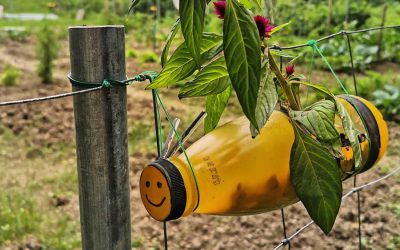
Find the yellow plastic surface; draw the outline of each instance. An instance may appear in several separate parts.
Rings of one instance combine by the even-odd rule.
[[[182,176],[187,194],[186,207],[182,216],[186,216],[194,212],[199,213],[223,215],[234,215],[253,214],[270,211],[295,203],[298,199],[291,184],[289,167],[291,148],[294,141],[294,132],[293,127],[287,115],[279,111],[274,111],[258,137],[252,139],[249,132],[249,122],[245,117],[239,118],[220,127],[203,137],[186,149],[194,170],[199,189],[198,195],[193,176],[183,154],[169,159],[178,169]],[[141,178],[141,193],[144,204],[151,215],[158,220],[162,220],[166,218],[171,210],[170,194],[168,190],[150,189],[144,185],[146,180],[166,182],[165,177],[153,167],[149,166],[150,172],[144,171]],[[387,145],[388,136],[386,124],[378,110],[365,100],[361,99],[376,117],[381,135],[381,145],[380,158],[383,154]],[[345,159],[340,162],[343,173],[351,171],[353,164],[353,152],[350,145],[342,148]],[[343,104],[348,111],[357,129],[362,133],[366,133],[366,129],[356,111],[347,101],[341,100]],[[364,164],[369,154],[369,145],[367,139],[361,145],[363,160]],[[154,206],[145,199],[147,194],[153,203],[159,202],[165,197],[165,204],[159,207]],[[343,132],[342,122],[338,117],[334,123],[339,133]]]
[[[232,215],[237,214],[251,214],[274,210],[296,202],[297,198],[290,182],[290,175],[289,164],[291,147],[294,141],[294,133],[292,125],[284,113],[275,110],[266,125],[256,139],[252,139],[249,133],[249,121],[243,117],[218,128],[202,138],[187,149],[188,154],[195,171],[200,193],[200,202],[195,212],[199,213]],[[175,164],[181,172],[187,169],[184,159],[181,155],[178,159],[172,157],[171,162]],[[188,211],[195,208],[195,204],[188,202]],[[193,180],[186,181],[184,176],[185,185]]]
[[[378,162],[384,155],[387,149],[389,138],[389,133],[387,124],[384,119],[383,116],[377,108],[370,102],[360,97],[355,97],[364,103],[373,114],[378,125],[380,137],[380,141],[381,143],[378,157],[376,162]]]

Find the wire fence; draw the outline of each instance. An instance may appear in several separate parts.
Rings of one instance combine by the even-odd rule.
[[[100,90],[107,87],[103,85],[99,86],[96,85],[95,87],[64,93],[42,97],[0,102],[0,107],[4,106],[8,106],[42,102],[79,95]],[[355,91],[357,95],[357,84],[351,46],[351,41],[348,35],[358,34],[380,30],[389,29],[400,29],[400,25],[394,25],[390,26],[385,26],[349,31],[344,30],[318,39],[316,42],[322,42],[340,36],[345,36],[347,40],[352,70]],[[359,192],[362,190],[372,186],[400,172],[400,166],[388,174],[381,178],[360,186],[356,186],[356,177],[354,177],[354,186],[352,190],[345,194],[342,198],[343,203],[351,194],[357,193],[358,208],[359,248],[361,250],[361,217]],[[294,233],[287,238],[287,228],[285,224],[285,217],[284,210],[281,209],[282,222],[283,226],[283,233],[284,239],[273,249],[276,250],[286,246],[290,247],[290,242],[308,228],[315,223],[311,221],[300,228]],[[269,48],[276,50],[290,50],[303,48],[311,46],[309,43],[305,43],[297,45],[282,47],[275,45]],[[167,248],[166,224],[164,223],[165,248]],[[282,59],[281,64],[282,66]]]
[[[363,185],[356,187],[355,187],[350,191],[344,195],[342,197],[342,202],[344,202],[347,198],[353,194],[377,184],[378,183],[389,178],[390,177],[400,172],[400,167],[399,167],[394,170],[388,174],[380,178]],[[296,231],[295,233],[288,237],[282,240],[277,246],[272,249],[276,250],[281,248],[286,245],[288,245],[290,241],[298,236],[305,230],[315,223],[313,222],[315,221],[311,221],[306,224],[297,230]]]

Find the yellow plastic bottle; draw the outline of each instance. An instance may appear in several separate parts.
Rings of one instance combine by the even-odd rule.
[[[289,164],[292,145],[294,141],[294,128],[287,115],[275,110],[257,138],[252,139],[249,133],[249,121],[243,117],[228,123],[220,127],[203,137],[186,149],[194,170],[194,175],[191,172],[184,155],[168,159],[161,159],[150,164],[143,170],[140,180],[140,190],[143,203],[150,215],[158,221],[171,220],[194,213],[199,213],[221,215],[235,215],[254,214],[274,210],[294,203],[298,201],[290,180],[290,169]],[[388,141],[388,131],[387,126],[380,112],[368,101],[357,97],[350,100],[348,96],[343,96],[341,100],[356,125],[357,129],[367,136],[361,144],[363,158],[362,171],[369,169],[382,157],[386,149]],[[345,160],[340,161],[338,165],[343,171],[343,179],[349,177],[346,173],[353,169],[353,153],[350,146],[343,146],[342,150],[345,156]],[[339,133],[344,131],[339,118],[335,124]],[[360,118],[353,105],[356,105],[364,119]],[[196,186],[194,176],[198,185],[198,190]]]

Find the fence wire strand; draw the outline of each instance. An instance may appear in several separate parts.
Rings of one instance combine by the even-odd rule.
[[[320,42],[334,38],[338,36],[345,35],[349,35],[363,33],[379,30],[390,29],[400,29],[400,25],[393,25],[389,26],[384,26],[357,30],[351,31],[343,30],[339,32],[320,38],[315,41]],[[273,45],[270,49],[279,50],[289,50],[302,48],[306,47],[310,47],[309,46],[308,42],[303,44],[295,45],[291,46],[281,47],[277,45]]]
[[[103,88],[103,86],[99,86],[97,87],[81,90],[65,93],[53,95],[51,96],[41,97],[26,99],[12,101],[8,101],[0,102],[0,107],[5,106],[20,105],[24,104],[41,102],[46,101],[63,98],[91,92],[99,90]]]
[[[388,174],[380,178],[366,184],[356,187],[355,187],[350,191],[344,195],[342,197],[342,202],[343,202],[351,195],[362,190],[370,187],[382,181],[387,179],[392,176],[400,172],[400,167],[399,167],[394,170]],[[309,222],[299,229],[293,234],[287,238],[282,240],[277,246],[273,248],[273,250],[277,250],[288,244],[290,241],[299,235],[306,229],[315,223],[313,222],[315,221],[311,221]]]

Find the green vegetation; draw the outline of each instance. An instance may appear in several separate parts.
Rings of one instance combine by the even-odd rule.
[[[389,243],[386,248],[388,250],[396,250],[400,248],[400,235],[394,235],[396,236],[392,237]]]
[[[26,193],[18,192],[14,192],[8,191],[6,192],[1,192],[0,195],[0,246],[8,240],[13,240],[22,238],[26,234],[32,233],[36,230],[41,219],[38,213],[34,210],[37,206],[36,202],[30,197]]]
[[[379,89],[374,92],[373,94],[374,98],[374,102],[379,109],[381,110],[385,117],[386,118],[390,120],[400,121],[399,113],[400,109],[400,88],[392,85],[386,85],[382,88],[384,89]]]
[[[73,150],[70,145],[55,145],[51,147],[40,148],[41,153],[29,140],[24,141],[7,129],[1,128],[2,132],[0,139],[0,157],[11,164],[2,164],[2,168],[8,170],[2,173],[3,177],[0,181],[0,189],[4,191],[0,193],[0,246],[12,242],[23,242],[29,235],[34,235],[39,244],[45,249],[60,249],[64,250],[77,249],[81,247],[80,239],[79,222],[77,215],[67,211],[61,206],[56,206],[54,200],[56,196],[69,200],[77,195],[77,178],[76,169],[70,159],[73,159]],[[13,158],[18,157],[18,162]],[[23,135],[28,138],[27,134]]]
[[[158,56],[155,52],[150,51],[146,51],[144,52],[140,55],[140,59],[142,63],[152,63],[157,62],[159,61],[159,57]]]
[[[6,65],[4,71],[0,76],[0,81],[3,85],[8,86],[13,86],[17,84],[21,75],[22,74],[20,70],[16,69],[10,65]]]
[[[38,70],[38,74],[41,78],[43,83],[47,84],[52,82],[53,78],[53,73],[54,61],[57,55],[57,49],[58,45],[54,35],[54,31],[51,30],[48,25],[44,25],[40,31],[38,35],[37,56],[39,61]]]
[[[126,53],[126,57],[131,58],[136,58],[138,57],[138,53],[137,50],[133,49],[128,49]]]

